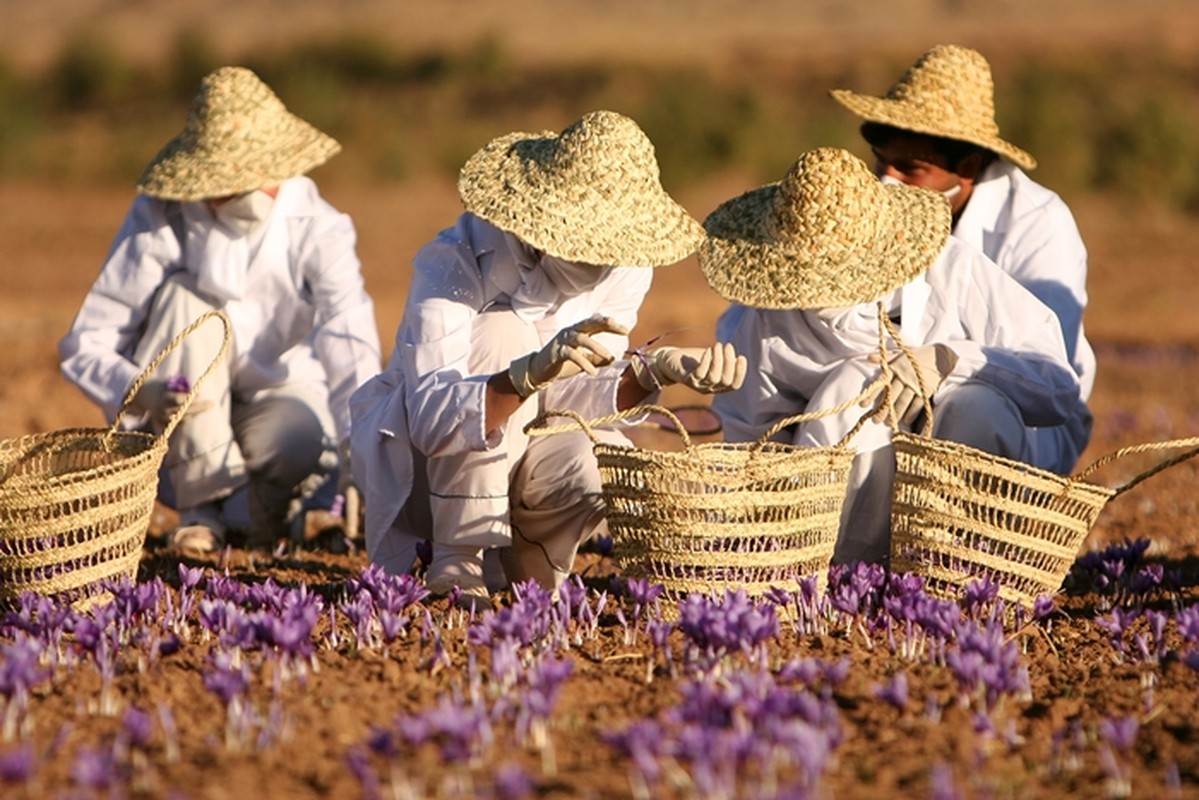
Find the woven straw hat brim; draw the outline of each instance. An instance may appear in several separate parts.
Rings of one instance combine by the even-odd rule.
[[[849,306],[876,300],[913,279],[930,267],[942,250],[950,232],[950,205],[937,192],[909,186],[880,186],[888,200],[892,217],[904,223],[882,248],[854,250],[850,256],[836,260],[806,248],[801,241],[782,241],[768,232],[767,219],[780,184],[774,182],[723,203],[704,220],[707,237],[698,250],[698,261],[710,286],[727,301],[764,309],[805,309]]]
[[[941,111],[935,114],[929,114],[927,109],[911,103],[855,93],[849,90],[839,89],[830,91],[831,96],[850,111],[869,122],[880,123],[908,131],[972,143],[993,151],[1024,169],[1031,171],[1037,166],[1036,159],[1028,152],[994,135],[945,122],[934,122],[933,118],[951,119],[952,115]]]
[[[249,137],[240,141],[227,141],[216,147],[202,145],[190,130],[186,130],[166,145],[147,166],[135,186],[141,193],[166,200],[193,201],[239,194],[278,184],[290,178],[302,175],[323,164],[341,150],[339,142],[289,112],[269,137]]]
[[[675,263],[694,253],[704,236],[703,227],[659,185],[655,165],[652,174],[625,169],[628,165],[612,162],[610,174],[591,181],[567,177],[544,156],[559,143],[559,133],[548,132],[534,133],[513,133],[497,138],[474,154],[462,168],[458,188],[465,209],[552,256],[579,263],[609,266],[634,266],[657,267]]]

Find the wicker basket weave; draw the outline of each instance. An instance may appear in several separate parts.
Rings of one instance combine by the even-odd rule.
[[[601,477],[607,518],[618,566],[625,577],[643,578],[662,585],[668,600],[679,601],[691,592],[714,593],[740,589],[757,596],[776,586],[795,588],[796,579],[813,575],[823,584],[836,543],[853,450],[844,443],[857,431],[856,427],[837,446],[817,448],[770,442],[769,438],[788,425],[840,411],[861,400],[865,394],[837,408],[781,419],[759,441],[750,443],[693,443],[684,425],[666,408],[644,404],[617,415],[587,422],[572,411],[548,411],[527,427],[532,435],[582,429],[591,437]],[[591,428],[649,411],[667,417],[682,438],[682,451],[658,451],[601,442]],[[545,427],[546,417],[570,416],[575,424],[553,428]]]
[[[930,593],[954,598],[968,581],[989,578],[998,584],[1000,597],[1029,606],[1039,595],[1057,593],[1100,512],[1111,499],[1167,467],[1199,454],[1199,437],[1133,446],[1113,452],[1073,477],[1065,477],[1016,461],[995,456],[964,445],[899,431],[893,437],[897,465],[892,508],[891,569],[923,575]],[[1150,450],[1189,448],[1186,452],[1158,464],[1115,489],[1092,483],[1085,479],[1099,467],[1119,457]]]
[[[933,409],[926,396],[923,434],[894,431],[892,437],[896,461],[891,518],[891,570],[922,575],[929,593],[954,599],[970,580],[990,579],[998,585],[1000,598],[1030,606],[1039,595],[1057,593],[1101,511],[1111,499],[1170,466],[1199,455],[1199,437],[1130,446],[1104,456],[1074,476],[1062,476],[1019,461],[996,456],[962,444],[931,438]],[[1187,449],[1112,489],[1087,479],[1105,464],[1133,454],[1172,449]],[[911,353],[891,328],[890,333],[910,359]]]
[[[26,591],[56,597],[81,607],[101,599],[105,580],[135,576],[157,491],[158,471],[171,433],[196,395],[197,390],[228,350],[230,333],[229,322],[223,313],[214,310],[202,316],[186,328],[149,364],[130,387],[114,423],[108,428],[75,428],[0,440],[0,604],[7,604]],[[211,318],[218,318],[226,329],[221,349],[160,435],[121,430],[121,423],[136,393],[165,357],[190,333]]]

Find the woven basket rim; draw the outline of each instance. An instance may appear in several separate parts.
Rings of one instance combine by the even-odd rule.
[[[1091,491],[1111,497],[1117,493],[1117,489],[1087,480],[1059,474],[1019,460],[993,454],[959,443],[904,431],[893,431],[891,443],[899,449],[903,449],[919,457],[923,455],[919,450],[934,451],[940,454],[952,454],[964,456],[977,461],[1002,467],[1061,486],[1065,489],[1076,488]]]

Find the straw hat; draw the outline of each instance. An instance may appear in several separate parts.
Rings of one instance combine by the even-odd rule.
[[[722,204],[703,222],[708,234],[698,253],[700,266],[711,287],[727,300],[749,306],[772,309],[841,307],[876,300],[926,270],[940,254],[950,232],[950,205],[939,193],[918,187],[882,184],[862,160],[839,148],[818,148],[802,155],[781,182],[760,187]]]
[[[906,130],[972,143],[993,151],[1027,170],[1035,169],[1036,161],[1032,155],[1000,138],[995,116],[993,80],[989,64],[978,51],[956,45],[938,45],[926,52],[882,98],[863,95],[846,90],[832,90],[831,95],[846,108],[869,122],[881,123]]]
[[[693,253],[703,237],[703,227],[663,190],[653,144],[634,121],[613,111],[596,111],[585,115],[560,133],[513,133],[494,139],[471,157],[462,168],[457,190],[467,210],[552,256],[585,264],[620,266],[660,266],[676,262]]]
[[[190,201],[239,194],[279,183],[318,167],[341,149],[339,143],[288,111],[273,91],[250,70],[240,67],[221,67],[206,76],[192,102],[184,130],[161,150],[145,169],[135,186],[143,194],[164,199]]]

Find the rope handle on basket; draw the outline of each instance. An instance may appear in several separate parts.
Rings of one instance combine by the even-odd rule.
[[[169,420],[159,438],[167,439],[182,419],[187,409],[197,395],[198,390],[227,354],[231,343],[231,323],[225,313],[219,310],[210,310],[201,315],[173,338],[140,373],[127,390],[121,406],[106,436],[106,440],[119,431],[121,423],[137,393],[170,353],[174,351],[186,338],[209,320],[214,318],[219,320],[223,327],[223,335],[220,348],[206,369],[190,387],[186,398]]]
[[[1138,453],[1185,448],[1192,448],[1187,451],[1162,462],[1137,475],[1115,489],[1115,495],[1119,495],[1137,485],[1148,478],[1170,467],[1199,455],[1199,436],[1153,443],[1148,443],[1124,447],[1100,458],[1071,478],[1072,481],[1082,481],[1102,467],[1120,458]]]
[[[880,374],[857,395],[836,406],[811,412],[804,412],[778,420],[752,445],[751,450],[756,451],[765,446],[778,432],[791,425],[841,413],[855,405],[867,401],[882,390],[886,393],[884,379],[890,380],[885,374]],[[861,428],[870,417],[876,412],[876,408],[871,408],[861,417],[839,442],[837,446],[844,446]]]
[[[659,413],[671,420],[686,449],[691,450],[693,446],[690,435],[678,417],[669,409],[663,406],[652,404],[640,404],[607,416],[586,420],[578,413],[570,409],[548,410],[541,413],[524,427],[524,431],[529,437],[581,430],[589,437],[594,444],[599,444],[600,440],[594,433],[593,428],[598,427],[651,412]],[[570,424],[551,426],[545,426],[546,420],[552,417],[565,417],[574,421]]]
[[[921,435],[926,437],[931,436],[934,414],[932,403],[925,385],[922,370],[918,367],[914,353],[902,339],[880,301],[878,305],[879,335],[880,377],[885,378],[887,385],[883,393],[883,400],[886,410],[886,422],[893,431],[898,430],[898,421],[891,399],[892,371],[886,343],[888,334],[901,352],[913,366],[921,401],[925,411]]]
[[[638,405],[607,416],[587,420],[571,409],[550,410],[543,412],[524,427],[526,435],[535,436],[581,430],[596,444],[600,442],[593,432],[593,428],[648,413],[658,413],[668,418],[681,438],[684,448],[691,451],[693,444],[691,436],[677,415],[665,406],[647,403]],[[751,453],[758,452],[780,431],[790,425],[839,413],[874,396],[883,386],[883,381],[886,376],[880,375],[859,394],[834,407],[785,417],[772,425],[750,448]],[[842,447],[854,436],[875,410],[871,409],[857,421],[837,445]],[[546,420],[551,417],[564,417],[572,420],[571,425],[545,426]]]

